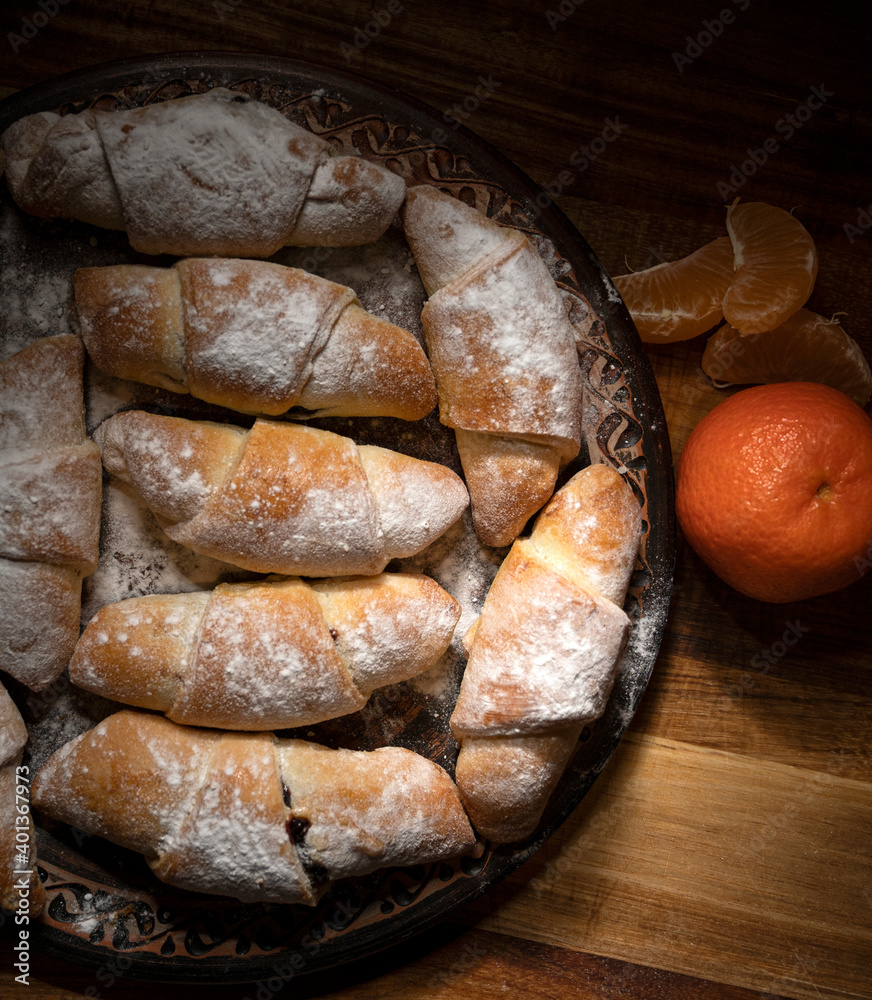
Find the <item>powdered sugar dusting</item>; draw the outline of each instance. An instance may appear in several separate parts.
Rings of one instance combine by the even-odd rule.
[[[448,425],[469,430],[564,439],[568,444],[579,441],[581,430],[581,376],[575,363],[576,351],[573,334],[560,295],[540,258],[526,244],[514,248],[511,254],[433,293],[422,316],[429,350],[439,388],[441,417]]]
[[[447,725],[466,660],[460,639],[480,613],[484,598],[506,550],[485,549],[474,536],[468,512],[448,532],[417,556],[395,562],[388,568],[422,571],[442,584],[461,603],[462,613],[446,655],[425,675],[376,691],[367,706],[346,718],[311,728],[314,737],[327,743],[374,747],[391,741],[413,746],[451,770],[456,748]],[[2,300],[14,303],[7,319],[0,310],[3,350],[8,353],[49,329],[52,314],[65,302],[69,279],[77,266],[134,261],[123,236],[65,223],[21,222],[4,191],[0,205],[0,235],[15,251],[3,259],[14,262],[14,270],[0,278]],[[100,568],[85,584],[84,620],[104,604],[130,595],[211,589],[218,581],[253,577],[225,563],[197,555],[168,539],[149,512],[113,481],[106,487]],[[420,310],[425,297],[411,253],[396,225],[372,246],[350,249],[307,248],[283,251],[274,259],[297,264],[354,289],[365,308],[421,336]],[[64,674],[45,694],[29,700],[26,711],[34,747],[32,760],[37,766],[49,752],[118,707],[72,687]],[[105,377],[89,366],[87,378],[88,431],[121,409],[143,408],[202,419],[226,420],[229,414],[159,390],[154,391]],[[359,441],[398,449],[458,468],[452,434],[439,427],[435,417],[408,427],[389,420],[313,421],[313,425],[340,431]],[[649,643],[656,643],[659,623],[639,622],[635,618],[620,685],[635,704],[639,689],[639,670]],[[594,434],[604,411],[589,412],[587,430],[592,455],[599,446]],[[209,832],[229,843],[240,830],[226,826]],[[17,288],[30,287],[43,304],[36,309]],[[247,423],[236,415],[229,416],[235,423]]]
[[[353,293],[335,284],[317,281],[298,269],[284,269],[265,261],[182,260],[177,267],[180,273],[189,386],[196,396],[219,403],[226,398],[238,408],[253,412],[282,413],[295,403],[311,371],[313,362],[340,312],[353,298]]]
[[[100,561],[96,572],[83,582],[82,620],[85,624],[103,605],[127,598],[156,593],[179,593],[210,589],[220,582],[250,576],[234,566],[196,553],[170,540],[158,525],[150,511],[119,482],[110,480],[104,486]]]
[[[69,292],[69,278],[56,259],[50,257],[38,258],[39,267],[33,267],[26,254],[16,253],[14,248],[28,245],[33,238],[23,218],[6,203],[0,203],[0,246],[4,247],[0,260],[0,302],[2,306],[0,349],[0,360],[14,354],[36,338],[72,332],[66,310],[66,305]]]
[[[217,89],[203,95],[137,109],[126,115],[96,113],[95,119],[111,173],[119,191],[131,244],[142,252],[190,255],[219,252],[228,255],[266,256],[281,247],[292,230],[317,163],[329,149],[326,142],[297,127],[275,110],[229,91]],[[173,220],[172,237],[167,234],[167,217]]]

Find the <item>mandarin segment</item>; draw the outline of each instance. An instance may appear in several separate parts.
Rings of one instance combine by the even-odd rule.
[[[759,202],[737,203],[728,208],[726,224],[734,253],[735,275],[723,298],[723,314],[726,320],[743,335],[767,332],[782,324],[805,303],[811,295],[818,270],[818,259],[813,239],[800,222],[789,213],[778,207]]]
[[[836,389],[815,383],[787,382],[741,390],[714,408],[693,430],[683,451],[676,484],[676,513],[685,538],[704,562],[730,586],[752,598],[779,603],[801,600],[842,589],[861,577],[872,536],[872,419],[858,406]]]
[[[733,278],[733,249],[729,238],[722,236],[691,254],[676,261],[662,263],[645,270],[616,277],[612,280],[625,301],[643,342],[660,343],[675,342],[693,338],[709,330],[723,318],[722,302]]]
[[[725,322],[708,342],[702,360],[702,369],[720,387],[735,384],[754,384],[793,381],[819,382],[842,391],[860,406],[865,406],[872,395],[872,372],[859,346],[834,319],[828,319],[803,307],[781,325],[763,334],[743,336],[736,328]]]

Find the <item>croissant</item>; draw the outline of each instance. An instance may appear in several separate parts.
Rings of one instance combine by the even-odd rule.
[[[460,745],[455,777],[465,807],[476,830],[493,841],[514,842],[533,832],[584,728],[604,713],[628,634],[629,620],[621,609],[641,537],[641,512],[632,490],[616,471],[600,464],[583,469],[558,491],[536,520],[530,537],[517,540],[499,569],[486,598],[481,615],[464,638],[469,657],[450,726]]]
[[[143,854],[157,877],[179,888],[234,897],[244,901],[314,904],[334,880],[366,874],[381,867],[422,864],[450,858],[471,849],[476,841],[451,779],[439,765],[405,748],[386,747],[371,751],[333,750],[298,739],[280,739],[271,733],[232,733],[179,726],[161,716],[124,711],[113,715],[57,751],[39,771],[33,787],[33,803],[49,816]]]
[[[384,574],[374,577],[319,581],[310,585],[297,578],[218,586],[215,591],[138,597],[104,606],[85,628],[69,666],[70,679],[80,687],[122,703],[160,711],[177,723],[240,730],[282,729],[316,723],[361,710],[374,689],[407,680],[432,667],[448,647],[461,612],[460,605],[432,579],[418,574]]]
[[[30,768],[22,763],[23,751],[27,738],[27,730],[19,712],[5,688],[0,683],[0,908],[28,915],[31,920],[42,911],[44,903],[44,890],[36,869],[36,849],[33,824],[28,807],[30,796]]]
[[[79,635],[82,578],[97,567],[102,479],[99,450],[86,436],[82,377],[84,353],[79,339],[65,335],[39,339],[0,364],[0,668],[35,691],[46,687],[64,670]]]
[[[138,265],[124,265],[79,269],[74,278],[75,310],[79,331],[92,360],[108,374],[192,395],[205,401],[245,412],[278,416],[296,405],[319,411],[318,416],[391,416],[409,420],[421,419],[436,406],[435,382],[427,358],[413,334],[362,310],[353,290],[304,271],[263,261],[211,259],[184,259],[168,269]]]
[[[357,446],[349,437],[297,424],[258,420],[250,430],[230,425],[129,411],[111,417],[96,430],[106,471],[133,485],[170,539],[201,553],[255,572],[308,576],[377,575],[391,559],[417,554],[448,529],[469,505],[463,481],[447,467],[375,446]]]
[[[469,206],[427,185],[410,188],[404,210],[404,229],[429,298],[422,313],[423,332],[438,387],[440,422],[454,429],[471,501],[473,523],[480,539],[487,545],[509,545],[553,493],[559,468],[579,453],[581,436],[582,388],[574,336],[561,296],[546,266],[522,232],[499,226]]]
[[[148,254],[268,257],[286,245],[352,246],[371,242],[383,234],[403,201],[404,181],[381,166],[358,157],[337,155],[331,143],[290,122],[282,113],[243,94],[218,87],[208,92],[133,109],[107,112],[89,110],[64,116],[43,112],[22,118],[3,133],[0,144],[5,152],[7,183],[18,207],[37,216],[71,218],[106,228],[126,231],[133,249]]]

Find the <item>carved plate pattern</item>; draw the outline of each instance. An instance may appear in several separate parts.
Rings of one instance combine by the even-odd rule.
[[[634,489],[643,511],[644,535],[626,606],[635,628],[606,715],[585,733],[535,835],[522,844],[495,847],[481,840],[471,854],[454,862],[385,871],[337,884],[316,908],[244,904],[176,890],[155,880],[141,857],[83,833],[39,818],[40,872],[49,900],[38,930],[42,948],[75,961],[152,979],[239,982],[280,980],[350,961],[416,933],[488,889],[533,854],[578,804],[612,754],[642,696],[657,655],[671,589],[674,541],[670,450],[659,394],[636,333],[612,284],[579,234],[523,173],[462,126],[436,144],[431,136],[446,134],[443,119],[429,108],[360,80],[292,61],[206,54],[112,64],[61,78],[0,102],[0,128],[32,111],[117,110],[228,85],[266,103],[346,152],[381,161],[409,183],[437,185],[504,225],[520,228],[529,236],[565,295],[587,393],[583,454],[562,473],[561,483],[590,460],[617,467]],[[367,748],[387,741],[414,748],[452,770],[457,749],[446,724],[462,665],[457,661],[447,702],[439,704],[403,684],[377,693],[363,712],[315,728],[319,742]],[[319,421],[320,425],[459,467],[451,434],[430,417],[416,428],[417,439],[409,444],[407,426],[375,429],[364,421]],[[62,683],[47,697],[29,697],[24,689],[10,687],[34,734],[29,755],[34,766],[75,732],[63,727],[63,739],[40,738],[66,692]],[[205,405],[142,387],[129,403],[202,418]],[[347,254],[303,249],[276,256],[340,280],[330,268],[348,263]],[[33,236],[29,251],[50,250],[55,229]],[[108,237],[114,260],[133,259],[122,238]],[[94,721],[116,706],[87,704],[85,714]],[[68,270],[92,262],[73,255]],[[479,583],[482,598],[490,579],[486,572]],[[406,568],[430,568],[425,559]],[[489,556],[494,567],[504,553]]]

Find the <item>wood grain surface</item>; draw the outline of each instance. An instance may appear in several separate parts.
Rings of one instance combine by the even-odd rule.
[[[325,976],[300,978],[280,986],[174,987],[106,977],[36,954],[29,987],[14,983],[4,938],[0,996],[53,1000],[83,997],[279,997],[656,998],[872,998],[872,675],[871,574],[838,594],[789,605],[758,604],[732,591],[705,568],[679,537],[676,583],[668,628],[649,689],[627,736],[583,804],[539,853],[491,892],[426,935]],[[2,6],[0,97],[65,72],[113,59],[167,51],[232,50],[304,58],[388,84],[460,119],[531,175],[566,213],[613,275],[679,257],[724,233],[724,203],[736,195],[793,209],[817,242],[821,270],[809,307],[828,315],[841,312],[843,324],[872,359],[872,87],[872,17],[867,4],[772,3],[750,0],[646,5],[628,0],[559,0],[465,3],[393,1],[389,22],[365,34],[383,0],[282,4],[271,0],[96,3],[91,0],[18,0]],[[700,372],[704,336],[686,344],[647,350],[662,394],[676,460],[692,428],[724,396]],[[779,147],[759,163],[753,157],[771,136]],[[826,98],[806,114],[813,87]]]

